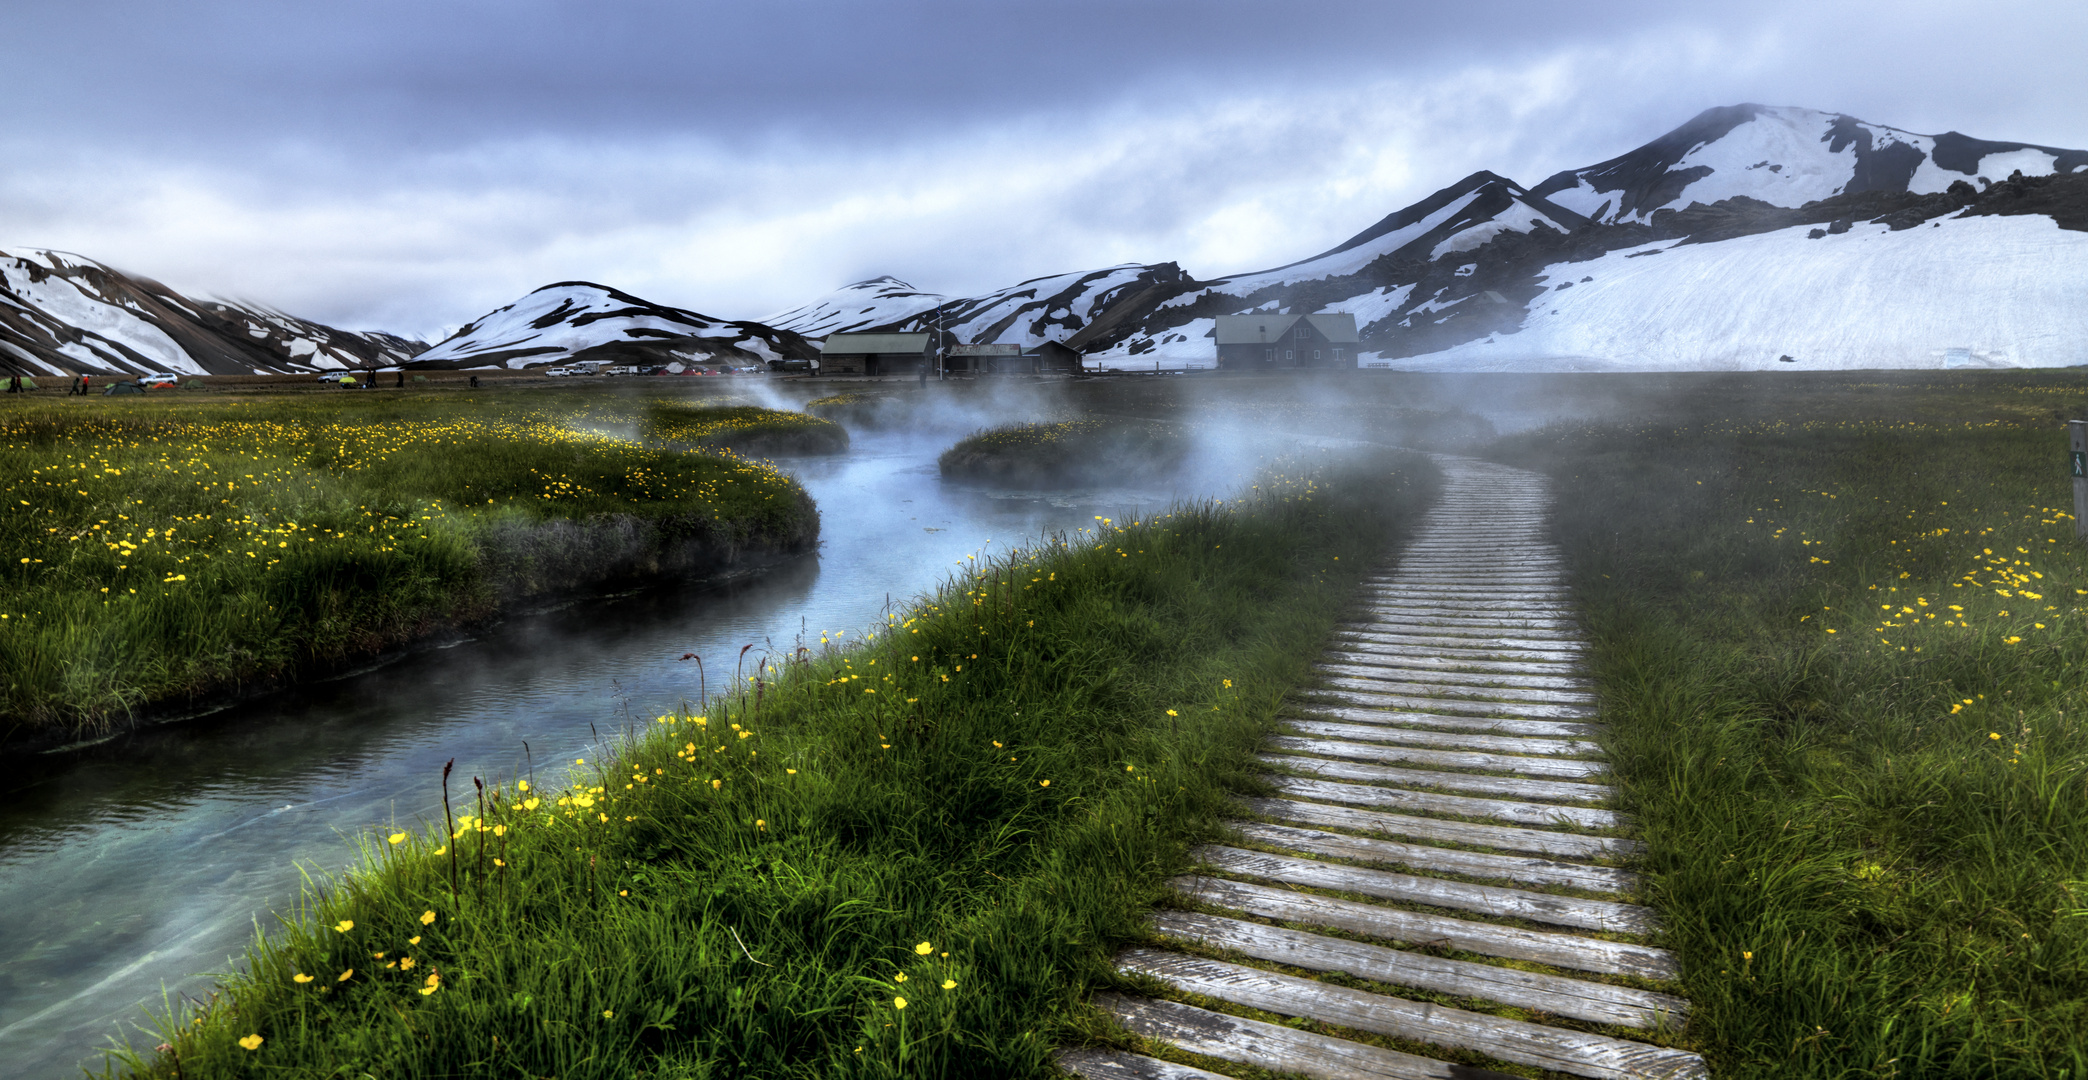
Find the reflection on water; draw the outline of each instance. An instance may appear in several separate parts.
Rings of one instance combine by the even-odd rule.
[[[453,757],[462,782],[570,761],[600,740],[699,696],[697,664],[677,660],[690,651],[703,656],[713,690],[731,679],[734,655],[746,644],[782,651],[825,630],[861,630],[935,584],[966,555],[1163,504],[1189,491],[1111,489],[1012,496],[944,486],[934,473],[937,442],[868,434],[842,459],[792,464],[822,509],[822,551],[743,580],[710,586],[669,583],[509,621],[453,647],[420,652],[388,666],[245,704],[198,720],[140,732],[76,754],[46,757],[5,777],[0,818],[0,1075],[19,1080],[74,1075],[111,1036],[127,1032],[162,992],[205,994],[212,980],[196,973],[227,970],[258,926],[295,901],[301,862],[330,870],[350,861],[347,837],[374,824],[439,816],[440,769]]]

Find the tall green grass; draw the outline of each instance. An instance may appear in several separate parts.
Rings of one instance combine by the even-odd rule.
[[[249,966],[196,1018],[167,1017],[162,1051],[118,1054],[114,1072],[159,1077],[263,1076],[852,1077],[1050,1076],[1049,1050],[1085,1020],[1082,987],[1109,976],[1113,944],[1141,935],[1141,920],[1195,841],[1214,837],[1226,780],[1252,770],[1251,749],[1351,598],[1355,582],[1427,498],[1434,475],[1420,458],[1383,458],[1266,478],[1246,501],[1189,507],[969,565],[942,588],[848,649],[832,639],[736,669],[732,658],[707,658],[727,692],[705,712],[661,717],[560,777],[449,781],[454,817],[368,837],[366,867],[340,880],[316,883],[303,908],[253,946]]]
[[[943,477],[1013,487],[1047,487],[1100,482],[1134,482],[1163,476],[1180,468],[1192,449],[1193,433],[1184,425],[1165,421],[1105,416],[1046,422],[1022,422],[974,432],[947,449],[939,458],[939,471]]]
[[[2049,422],[1757,422],[1705,397],[1659,426],[1554,428],[1501,448],[1507,458],[1550,470],[1560,482],[1558,526],[1587,613],[1615,768],[1649,851],[1646,865],[1693,1003],[1689,1032],[1722,1077],[2088,1077],[2088,660],[2088,572],[2074,534],[2062,432]],[[1992,411],[2012,409],[2021,388],[1999,384]]]
[[[817,516],[802,488],[768,464],[718,452],[675,452],[602,432],[646,421],[614,400],[551,396],[385,398],[307,395],[226,402],[125,399],[10,403],[0,425],[0,743],[42,742],[97,733],[139,712],[212,697],[404,644],[441,627],[488,615],[513,598],[577,589],[605,578],[732,560],[742,552],[802,549],[817,535]],[[744,431],[761,419],[726,409],[725,427]],[[691,426],[701,415],[679,406],[674,423]]]

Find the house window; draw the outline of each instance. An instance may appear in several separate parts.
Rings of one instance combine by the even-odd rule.
[[[1316,361],[1321,359],[1321,350],[1313,350],[1313,359]]]
[[[1338,363],[1342,360],[1342,350],[1339,346],[1332,348],[1332,359]]]
[[[1285,359],[1290,360],[1294,359],[1294,352],[1291,350],[1285,350]]]
[[[1265,361],[1274,362],[1276,350],[1269,348],[1265,350]]]

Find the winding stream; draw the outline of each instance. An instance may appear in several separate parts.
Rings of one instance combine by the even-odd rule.
[[[673,583],[508,621],[473,640],[180,724],[137,733],[83,752],[49,756],[5,776],[0,805],[0,1074],[14,1080],[76,1077],[114,1037],[156,1042],[137,1025],[168,995],[207,995],[211,971],[229,971],[254,932],[295,901],[301,880],[298,864],[335,869],[352,861],[348,837],[379,823],[439,816],[441,765],[455,757],[458,784],[583,757],[596,742],[699,696],[696,665],[677,658],[699,652],[713,690],[730,683],[740,647],[788,649],[802,633],[815,645],[822,630],[857,632],[930,587],[965,556],[1202,492],[1115,489],[1010,497],[943,485],[933,458],[947,440],[861,433],[843,458],[790,462],[822,509],[822,552],[736,582],[707,586]]]

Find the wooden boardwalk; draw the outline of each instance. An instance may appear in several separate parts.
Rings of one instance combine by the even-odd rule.
[[[1096,1002],[1133,1033],[1213,1061],[1331,1080],[1472,1079],[1505,1075],[1484,1062],[1596,1078],[1707,1077],[1699,1055],[1660,1044],[1683,1025],[1688,1003],[1665,991],[1677,975],[1672,955],[1644,941],[1660,927],[1657,914],[1634,901],[1641,882],[1625,865],[1638,849],[1611,803],[1594,699],[1580,669],[1583,646],[1555,549],[1545,537],[1546,484],[1539,475],[1466,459],[1444,458],[1446,490],[1395,568],[1371,578],[1358,614],[1319,664],[1320,687],[1300,697],[1263,755],[1279,797],[1241,800],[1235,842],[1200,850],[1201,873],[1175,879],[1181,906],[1151,917],[1161,947],[1128,950],[1118,968],[1164,983],[1180,1001],[1103,993]],[[1090,1080],[1184,1080],[1221,1074],[1141,1055],[1078,1049],[1059,1056],[1064,1069]]]

